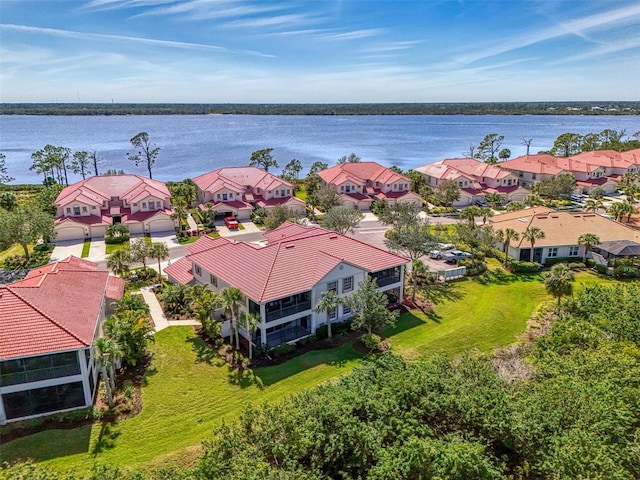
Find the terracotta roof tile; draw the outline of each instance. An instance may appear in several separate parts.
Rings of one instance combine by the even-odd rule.
[[[375,162],[358,162],[354,163],[343,163],[318,172],[318,175],[328,184],[338,185],[350,179],[353,183],[360,185],[365,185],[368,180],[388,184],[395,182],[401,181],[405,183],[410,183],[410,179],[398,173]]]
[[[120,299],[123,288],[122,280],[113,278],[107,271],[97,271],[91,263],[74,257],[31,272],[27,278],[0,288],[0,358],[4,359],[43,354],[58,351],[81,348],[90,346],[102,311],[103,300],[108,293],[114,295],[113,299]]]
[[[165,268],[163,271],[170,277],[180,283],[184,284],[188,284],[195,280],[192,271],[192,262],[187,257],[183,257]]]
[[[240,242],[220,242],[208,249],[203,249],[188,255],[189,260],[228,283],[241,289],[245,295],[257,302],[267,301],[310,289],[326,275],[329,271],[342,261],[372,272],[407,263],[407,259],[329,230],[318,227],[304,227],[287,222],[277,229],[264,235],[269,239],[269,245],[262,247]],[[306,272],[296,276],[295,272]]]

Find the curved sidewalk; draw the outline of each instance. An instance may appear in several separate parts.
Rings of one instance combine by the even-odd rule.
[[[140,290],[140,293],[147,304],[149,306],[151,318],[154,324],[154,333],[158,332],[170,326],[199,326],[200,322],[193,320],[184,320],[168,321],[155,294],[151,289],[151,287],[145,287]]]

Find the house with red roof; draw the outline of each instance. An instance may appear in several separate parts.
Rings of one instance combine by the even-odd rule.
[[[97,264],[73,256],[64,260],[33,270],[22,280],[0,287],[0,424],[91,406],[95,397],[98,373],[92,354],[94,341],[99,337],[102,323],[110,311],[109,303],[122,299],[125,281],[99,269]]]
[[[487,194],[500,194],[506,202],[515,201],[523,201],[531,192],[519,185],[518,178],[515,174],[497,165],[488,164],[471,158],[442,159],[441,161],[414,168],[418,172],[424,176],[429,186],[435,188],[446,180],[456,183],[460,190],[460,198],[452,204],[457,207],[467,206],[484,199]]]
[[[410,179],[393,170],[373,162],[358,162],[352,163],[346,162],[318,172],[323,184],[337,192],[343,205],[350,208],[355,208],[362,211],[368,211],[372,203],[377,199],[386,201],[390,206],[399,203],[410,203],[422,208],[422,198],[414,192],[410,191]]]
[[[216,292],[230,286],[240,289],[245,297],[244,310],[260,316],[261,322],[252,341],[273,346],[292,341],[313,334],[318,327],[327,323],[327,313],[314,310],[324,292],[332,289],[342,298],[358,289],[360,283],[368,276],[376,279],[380,290],[386,293],[392,303],[402,302],[404,269],[408,259],[329,230],[318,227],[307,227],[287,222],[278,228],[265,234],[268,241],[267,246],[218,238],[203,237],[187,247],[189,253],[163,270],[170,280],[175,283],[204,285]],[[351,316],[351,311],[345,306],[340,306],[329,314],[332,321],[341,321]],[[227,321],[223,326],[223,335],[229,335],[229,326]]]
[[[626,152],[619,152],[611,150],[606,150],[583,152],[567,158],[555,157],[547,154],[527,155],[515,158],[501,163],[500,166],[511,171],[517,175],[522,186],[530,188],[537,182],[548,179],[560,174],[572,174],[576,180],[576,193],[589,193],[596,188],[603,188],[606,193],[611,193],[615,192],[622,176],[626,174],[635,174],[640,172],[640,148]]]
[[[169,191],[164,183],[136,175],[128,174],[124,175],[116,175],[94,176],[64,188],[54,202],[57,209],[55,223],[56,241],[104,237],[107,228],[112,224],[123,223],[134,234],[175,231],[176,223],[171,217],[172,211]]]
[[[212,209],[224,216],[234,215],[240,220],[248,220],[252,211],[257,208],[272,209],[280,204],[294,211],[300,215],[304,215],[306,206],[303,201],[294,196],[294,185],[272,174],[253,166],[244,167],[226,167],[212,171],[194,178],[199,202],[199,208],[203,210]]]

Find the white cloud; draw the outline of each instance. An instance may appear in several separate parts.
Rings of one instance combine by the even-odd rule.
[[[273,55],[265,54],[260,52],[247,50],[235,50],[224,47],[213,45],[178,41],[162,40],[139,37],[93,33],[81,32],[57,29],[8,24],[0,24],[0,29],[39,34],[50,35],[67,38],[71,38],[85,40],[107,40],[146,44],[150,45],[182,49],[201,50],[206,50],[266,57],[273,57]]]
[[[572,34],[585,38],[588,31],[605,27],[614,27],[619,25],[636,21],[640,16],[640,4],[630,6],[577,19],[567,21],[524,35],[501,39],[500,43],[482,50],[475,46],[474,51],[470,53],[458,56],[454,60],[461,64],[468,64],[498,55],[553,39]]]

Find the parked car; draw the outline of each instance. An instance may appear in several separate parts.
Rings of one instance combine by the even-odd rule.
[[[571,194],[570,196],[570,200],[577,203],[582,203],[586,197],[585,195],[579,194]]]
[[[227,216],[229,217],[225,217],[224,222],[225,220],[225,225],[230,229],[237,229],[239,228],[239,224],[235,217],[233,216]]]
[[[433,259],[442,259],[443,255],[443,253],[439,250],[433,250],[428,253],[428,256]]]
[[[454,244],[446,243],[438,243],[439,250],[444,251],[456,249]]]
[[[448,263],[457,263],[458,261],[466,259],[472,257],[470,253],[458,250],[452,250],[442,255],[442,258]]]
[[[488,207],[489,205],[487,201],[483,199],[478,199],[480,200],[476,200],[475,203],[477,206],[484,207]]]

